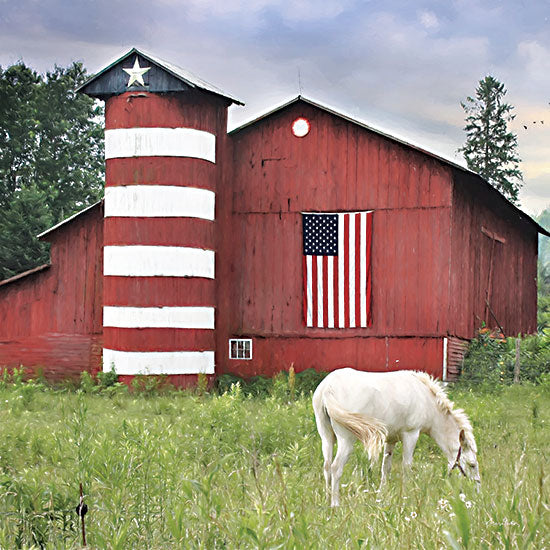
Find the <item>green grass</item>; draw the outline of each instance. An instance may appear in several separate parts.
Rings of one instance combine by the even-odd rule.
[[[75,510],[82,481],[89,510],[86,519],[88,545],[93,548],[132,549],[205,548],[351,548],[550,548],[549,474],[550,470],[550,393],[548,385],[509,387],[491,395],[455,390],[453,400],[470,414],[477,438],[483,485],[480,492],[457,474],[447,477],[445,460],[431,440],[422,436],[416,451],[413,470],[407,479],[402,478],[399,455],[386,490],[377,495],[379,464],[371,466],[358,444],[342,478],[342,506],[334,511],[328,508],[322,475],[322,459],[309,396],[299,396],[290,404],[282,397],[247,398],[236,388],[221,396],[174,392],[163,395],[130,393],[115,387],[96,393],[50,389],[39,384],[15,383],[0,386],[0,548],[79,548],[82,540]]]

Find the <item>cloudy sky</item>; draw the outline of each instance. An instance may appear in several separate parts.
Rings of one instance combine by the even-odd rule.
[[[301,90],[304,95],[459,163],[462,158],[456,151],[464,142],[464,115],[459,102],[474,93],[478,81],[489,73],[503,82],[508,90],[507,99],[515,108],[516,118],[510,127],[517,133],[525,184],[520,197],[523,210],[533,215],[550,205],[550,0],[408,0],[123,0],[0,0],[0,65],[5,66],[20,60],[41,72],[80,59],[92,74],[135,45],[185,68],[246,103],[245,107],[233,107],[229,117],[231,128],[296,96]]]

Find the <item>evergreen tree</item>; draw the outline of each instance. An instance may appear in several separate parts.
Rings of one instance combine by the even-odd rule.
[[[48,262],[49,252],[47,244],[38,240],[35,236],[52,225],[52,216],[47,204],[47,191],[40,190],[37,185],[31,184],[15,191],[9,207],[0,209],[0,280],[4,279]]]
[[[47,261],[46,245],[36,240],[36,235],[99,199],[102,195],[104,176],[102,110],[93,99],[75,92],[75,88],[86,80],[86,72],[81,63],[74,63],[66,68],[56,67],[43,77],[20,62],[3,70],[0,66],[0,280],[36,266]]]
[[[517,152],[517,136],[508,129],[508,124],[516,117],[512,113],[514,107],[503,101],[507,91],[504,85],[492,76],[488,76],[480,81],[476,91],[475,98],[469,97],[461,104],[467,116],[465,130],[467,135],[465,145],[458,150],[463,152],[468,168],[478,173],[510,200],[512,203],[518,204],[518,193],[522,183],[522,174],[519,168],[520,159]]]

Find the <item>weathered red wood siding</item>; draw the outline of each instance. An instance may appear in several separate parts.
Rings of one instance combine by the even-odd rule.
[[[100,368],[102,341],[102,270],[103,210],[99,205],[76,218],[70,223],[55,230],[46,237],[51,244],[51,268],[0,287],[0,365],[19,366],[42,368],[49,378],[58,379],[78,376],[82,370],[95,371]]]
[[[507,336],[536,332],[537,312],[537,256],[538,236],[536,228],[525,220],[521,222],[517,213],[502,201],[495,200],[495,192],[483,185],[477,178],[457,172],[453,195],[452,230],[451,298],[449,316],[449,332],[461,338],[472,338],[483,323],[492,328],[502,327]],[[486,305],[487,297],[494,316]]]
[[[251,362],[227,360],[227,339],[224,354],[219,353],[223,370],[271,373],[288,367],[294,356],[296,369],[314,366],[327,369],[352,364],[362,368],[384,369],[397,366],[427,369],[440,375],[442,363],[442,340],[448,323],[450,244],[451,170],[427,156],[311,106],[299,103],[232,135],[234,164],[232,202],[233,216],[231,238],[233,247],[219,251],[225,256],[220,263],[228,265],[227,276],[219,280],[220,292],[228,297],[227,312],[220,311],[220,316],[227,315],[228,337],[244,336],[254,338],[254,357]],[[302,211],[349,211],[374,209],[372,253],[373,321],[371,328],[338,330],[306,329],[302,317]],[[291,135],[291,123],[297,116],[306,116],[311,122],[311,133],[302,140]]]
[[[188,91],[176,94],[126,93],[110,97],[106,102],[106,129],[133,128],[190,128],[208,132],[216,136],[216,163],[194,158],[161,156],[151,157],[111,158],[106,161],[106,187],[137,185],[155,185],[162,192],[161,186],[191,187],[216,192],[219,184],[223,155],[227,140],[227,122],[226,101],[207,94]],[[167,306],[199,306],[216,307],[216,280],[196,277],[134,276],[109,276],[104,277],[104,306],[158,307]],[[212,250],[217,250],[217,225],[215,221],[195,218],[173,217],[106,217],[104,224],[105,246],[124,245],[182,246]],[[170,328],[130,328],[104,327],[104,347],[112,350],[134,352],[207,351],[216,349],[216,335],[214,330]],[[177,385],[187,385],[196,381],[196,375],[168,375],[169,381]],[[126,381],[132,380],[131,375],[120,378]],[[220,208],[216,198],[216,217]]]

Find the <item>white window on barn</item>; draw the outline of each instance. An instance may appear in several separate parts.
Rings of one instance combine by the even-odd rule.
[[[252,339],[229,339],[229,358],[231,359],[252,360]]]

